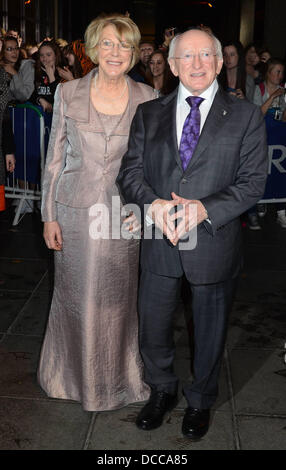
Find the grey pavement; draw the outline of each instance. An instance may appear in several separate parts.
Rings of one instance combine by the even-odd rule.
[[[16,228],[11,226],[11,214],[2,215],[0,221],[0,450],[175,450],[179,451],[200,450],[286,450],[286,366],[284,362],[284,344],[286,340],[286,230],[276,225],[273,211],[270,206],[262,224],[264,230],[252,232],[244,226],[245,264],[240,277],[237,295],[232,311],[220,380],[220,391],[216,406],[212,411],[210,431],[201,441],[193,443],[181,435],[181,424],[186,403],[181,394],[178,406],[166,418],[162,427],[151,432],[138,430],[133,422],[142,404],[131,405],[117,411],[95,412],[84,412],[79,403],[48,398],[37,383],[36,374],[38,359],[51,301],[53,271],[52,258],[45,247],[41,235],[42,227],[39,214],[27,214]],[[190,361],[192,348],[189,336],[191,312],[181,307],[177,314],[175,336],[177,351],[175,367],[182,383],[191,377]]]

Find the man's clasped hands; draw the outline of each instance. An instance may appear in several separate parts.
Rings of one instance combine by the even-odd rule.
[[[177,195],[174,191],[171,194],[172,200],[156,199],[150,206],[147,215],[151,218],[155,225],[170,241],[174,246],[191,230],[198,225],[204,220],[208,218],[207,212],[203,204],[198,200],[189,200]],[[129,223],[129,230],[132,232],[138,231],[139,224],[133,212],[125,221],[125,223]]]

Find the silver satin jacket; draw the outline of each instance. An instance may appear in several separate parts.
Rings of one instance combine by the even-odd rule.
[[[52,221],[57,219],[56,202],[75,208],[87,208],[96,203],[102,191],[110,191],[115,182],[115,178],[108,179],[108,174],[114,174],[114,159],[109,162],[95,157],[95,146],[98,154],[103,154],[105,150],[105,140],[98,137],[105,132],[98,121],[96,124],[90,121],[90,90],[91,82],[98,70],[94,69],[83,78],[77,79],[58,85],[55,96],[52,126],[48,149],[42,189],[42,221]],[[132,119],[139,104],[157,97],[156,92],[147,85],[133,81],[130,77],[126,76],[129,90],[129,111],[116,129],[115,135],[122,138],[122,150],[118,164],[118,172],[121,159],[127,148],[127,143]],[[111,155],[115,150],[112,146],[120,147],[118,139],[111,139],[109,151]]]

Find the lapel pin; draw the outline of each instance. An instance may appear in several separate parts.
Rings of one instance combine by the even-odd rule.
[[[225,110],[223,110],[223,115],[224,117],[227,113],[227,111]]]

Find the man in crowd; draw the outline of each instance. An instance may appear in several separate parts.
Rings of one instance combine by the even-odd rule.
[[[141,82],[146,82],[146,73],[148,61],[150,56],[155,49],[154,43],[146,41],[142,41],[139,46],[140,51],[139,62],[130,70],[129,75],[130,77],[136,81]]]
[[[7,36],[14,37],[17,39],[18,45],[20,48],[22,43],[22,38],[17,30],[18,29],[12,28],[10,28],[6,33]]]

